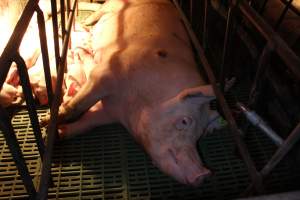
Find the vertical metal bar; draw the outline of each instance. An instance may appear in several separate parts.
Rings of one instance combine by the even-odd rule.
[[[252,87],[250,91],[249,98],[249,104],[253,104],[256,101],[258,88],[260,88],[260,86],[259,84],[266,70],[269,65],[271,57],[271,53],[272,53],[274,49],[274,45],[270,42],[268,42],[265,46],[263,50],[259,59],[258,66],[255,76],[254,83],[253,81]]]
[[[224,41],[223,47],[223,51],[222,58],[220,66],[220,73],[219,77],[220,87],[221,91],[224,91],[225,83],[225,79],[228,71],[226,66],[226,58],[230,55],[228,51],[229,51],[231,43],[232,31],[233,15],[232,17],[233,7],[230,1],[230,4],[227,16],[227,20],[225,36]]]
[[[59,41],[58,26],[57,11],[57,7],[56,0],[51,0],[51,7],[52,19],[53,29],[54,45],[55,54],[56,64],[56,68],[58,73],[58,69],[60,61],[60,54],[59,45],[60,47]]]
[[[53,147],[57,129],[57,121],[59,106],[61,102],[62,96],[62,85],[63,81],[64,69],[66,63],[66,59],[68,47],[70,32],[72,24],[74,18],[75,8],[77,4],[77,0],[74,0],[74,3],[72,7],[72,11],[70,16],[68,20],[67,29],[67,33],[64,42],[62,50],[62,57],[58,73],[57,82],[55,92],[56,90],[56,94],[54,98],[53,103],[51,107],[51,114],[50,123],[48,127],[47,133],[48,137],[47,142],[47,148],[44,156],[44,160],[42,168],[42,172],[39,184],[38,199],[41,200],[47,199],[47,196],[49,184],[49,179],[51,168],[52,157],[53,151]]]
[[[66,5],[67,15],[67,19],[69,17],[70,13],[70,0],[66,0]]]
[[[1,129],[11,153],[14,161],[15,161],[16,165],[27,192],[30,196],[32,198],[34,198],[36,194],[36,191],[31,177],[28,169],[26,165],[25,160],[23,156],[14,131],[9,117],[5,109],[0,106],[0,125]]]
[[[289,0],[280,16],[275,25],[274,29],[277,30],[282,22],[287,12],[293,1],[294,0]]]
[[[48,99],[48,104],[51,105],[53,98],[53,93],[51,77],[51,72],[50,68],[48,52],[47,41],[45,26],[45,22],[43,13],[39,7],[38,6],[36,10],[37,12],[37,18],[39,30],[40,42],[41,49],[43,61],[44,73],[46,83]]]
[[[25,62],[22,57],[18,54],[16,54],[14,58],[15,62],[16,62],[19,74],[21,84],[23,89],[23,93],[25,97],[26,103],[31,121],[32,126],[37,143],[37,145],[41,158],[43,157],[45,151],[45,147],[40,128],[39,123],[38,117],[34,103],[34,99],[32,93],[28,74],[27,72],[27,68]]]
[[[203,36],[202,41],[204,50],[208,49],[207,48],[207,19],[208,15],[207,17],[208,13],[208,0],[204,0],[204,15],[203,30]]]
[[[189,12],[190,16],[190,22],[193,26],[193,0],[190,0],[190,14]]]
[[[260,175],[257,171],[244,142],[241,137],[241,131],[239,130],[228,105],[223,95],[220,90],[217,86],[215,77],[211,69],[211,67],[206,58],[204,51],[199,42],[196,36],[193,32],[184,14],[178,5],[177,0],[172,0],[180,13],[185,26],[188,33],[191,39],[203,66],[206,72],[210,82],[212,85],[217,98],[219,104],[220,104],[230,128],[233,134],[236,143],[239,150],[248,170],[251,179],[254,184],[255,188],[257,192],[261,193],[263,189],[262,180]]]
[[[264,11],[269,0],[264,0],[264,1],[260,9],[259,8],[259,13],[262,14],[263,14]]]
[[[65,5],[64,0],[60,0],[60,4],[61,16],[61,27],[62,39],[62,43],[64,40],[66,32],[65,23]]]

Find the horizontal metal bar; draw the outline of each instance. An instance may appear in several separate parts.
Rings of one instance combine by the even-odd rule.
[[[50,124],[49,124],[47,132],[48,137],[47,142],[47,148],[44,156],[44,160],[42,168],[42,172],[39,185],[38,198],[39,200],[47,199],[47,196],[49,184],[49,179],[50,175],[52,158],[54,141],[55,141],[55,137],[57,133],[57,120],[59,107],[62,99],[62,87],[65,65],[66,67],[66,59],[68,47],[69,40],[71,32],[72,23],[74,18],[75,8],[77,4],[77,0],[74,0],[70,17],[69,16],[67,27],[67,33],[65,37],[64,42],[62,49],[61,61],[59,67],[57,82],[56,86],[54,99],[51,108]]]
[[[253,125],[257,127],[271,139],[277,146],[281,146],[283,144],[284,140],[273,131],[271,127],[269,127],[265,121],[255,112],[250,110],[244,105],[242,103],[238,102],[237,105],[238,108],[243,112],[246,117]]]

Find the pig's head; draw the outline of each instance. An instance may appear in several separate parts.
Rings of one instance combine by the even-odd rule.
[[[176,96],[167,101],[153,107],[144,110],[141,115],[137,130],[138,131],[137,138],[147,152],[151,157],[155,165],[168,175],[173,177],[181,183],[194,186],[200,185],[206,177],[207,177],[211,174],[210,170],[204,167],[196,148],[196,144],[201,135],[213,129],[212,124],[219,116],[216,111],[210,110],[209,101],[215,98],[210,85],[193,88],[185,89]]]

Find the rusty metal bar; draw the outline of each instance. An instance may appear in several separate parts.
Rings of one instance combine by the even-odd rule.
[[[77,0],[74,0],[74,1],[71,14],[68,20],[67,28],[67,32],[62,49],[61,61],[60,64],[58,74],[57,82],[55,91],[55,95],[51,108],[51,112],[50,123],[48,127],[47,133],[48,137],[47,144],[47,148],[44,156],[44,160],[42,168],[42,172],[40,182],[39,184],[38,199],[42,200],[47,198],[48,189],[49,185],[49,179],[50,175],[52,158],[54,141],[57,133],[57,120],[59,107],[62,99],[62,87],[64,71],[65,66],[69,40],[70,36],[72,23],[74,18],[75,8],[77,4]]]
[[[45,150],[44,142],[43,141],[41,131],[39,124],[38,116],[36,110],[35,103],[34,105],[34,100],[31,89],[30,82],[25,62],[21,56],[17,53],[14,57],[14,61],[16,62],[20,79],[21,84],[23,89],[23,93],[25,97],[26,103],[31,121],[32,126],[33,130],[36,140],[38,149],[41,157],[43,157]]]
[[[18,170],[27,192],[32,199],[35,198],[36,192],[33,182],[28,169],[26,165],[25,160],[22,154],[22,152],[19,145],[13,128],[9,117],[5,109],[0,106],[0,126],[5,139],[8,146],[12,155],[14,161]]]
[[[60,4],[61,18],[61,27],[62,39],[62,43],[63,43],[65,36],[66,32],[65,21],[65,5],[64,0],[60,0]]]
[[[257,171],[254,164],[244,143],[241,137],[241,132],[238,128],[234,119],[227,103],[221,91],[217,86],[215,77],[213,73],[206,57],[204,51],[199,42],[196,36],[192,30],[187,19],[177,3],[177,0],[172,0],[179,11],[187,31],[192,41],[194,46],[208,76],[209,80],[212,85],[217,98],[218,102],[221,106],[223,112],[231,130],[233,133],[234,139],[249,172],[251,180],[254,184],[255,188],[257,192],[261,193],[263,189],[262,180],[261,176]]]
[[[47,43],[47,39],[45,27],[45,22],[43,13],[39,7],[38,6],[36,10],[37,14],[37,18],[39,30],[39,34],[41,50],[43,60],[44,74],[46,83],[48,99],[48,105],[52,105],[51,104],[53,97],[53,93],[51,77],[51,72],[50,68],[48,50]]]
[[[227,74],[228,68],[226,65],[226,58],[230,57],[229,56],[229,51],[231,43],[232,32],[233,20],[233,12],[232,14],[234,7],[230,1],[230,6],[228,10],[227,16],[227,20],[225,36],[224,41],[222,58],[220,68],[220,74],[219,78],[220,86],[221,91],[224,92],[225,83],[225,79]]]
[[[285,16],[291,5],[293,1],[294,0],[289,0],[281,14],[274,27],[275,30],[277,30],[281,24]]]
[[[288,46],[276,32],[252,9],[248,4],[243,1],[241,1],[241,2],[237,4],[243,14],[254,26],[261,34],[266,40],[274,45],[274,50],[279,56],[297,79],[300,79],[300,59]]]
[[[56,63],[56,68],[58,73],[58,71],[60,60],[60,50],[59,37],[58,24],[57,13],[57,9],[56,0],[51,0],[51,4],[52,22],[53,27],[54,47]]]
[[[29,1],[26,5],[22,14],[21,15],[20,19],[17,23],[13,32],[5,48],[2,53],[2,54],[0,58],[0,88],[1,88],[5,80],[12,62],[12,56],[15,55],[18,50],[24,35],[26,31],[34,12],[37,4],[39,0],[29,0]]]

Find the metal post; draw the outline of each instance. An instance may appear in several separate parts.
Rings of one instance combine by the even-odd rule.
[[[51,0],[51,6],[52,20],[53,28],[54,46],[55,55],[56,63],[56,68],[58,73],[58,71],[60,60],[60,53],[59,46],[60,48],[59,39],[58,28],[57,11],[57,7],[56,0]]]
[[[62,45],[65,37],[66,32],[65,23],[65,5],[64,0],[60,0],[60,4],[61,18],[61,25],[62,41]]]
[[[18,54],[16,54],[14,59],[17,65],[19,75],[21,84],[23,89],[23,93],[25,97],[26,103],[28,110],[32,126],[36,140],[38,149],[41,157],[43,157],[45,151],[45,147],[44,142],[42,136],[37,113],[36,108],[34,103],[34,99],[32,93],[31,87],[26,65],[25,62],[22,57]]]
[[[202,41],[204,50],[208,49],[207,48],[207,19],[208,11],[207,13],[208,9],[208,0],[204,0],[204,14],[203,29],[203,36]]]
[[[48,105],[51,105],[53,97],[53,93],[51,77],[51,73],[49,61],[48,50],[47,43],[47,39],[45,27],[45,22],[43,13],[39,7],[37,7],[36,12],[37,12],[37,16],[39,31],[41,51],[43,60],[44,74],[46,83],[48,99]]]
[[[44,156],[44,160],[42,168],[42,172],[39,184],[38,199],[41,200],[47,199],[47,196],[49,184],[49,179],[51,168],[52,157],[53,151],[53,147],[57,130],[57,122],[58,112],[62,97],[62,87],[64,71],[66,60],[69,40],[72,23],[74,18],[75,8],[77,4],[77,0],[74,0],[74,3],[72,7],[72,11],[67,24],[67,32],[62,49],[61,63],[60,64],[58,74],[56,87],[55,91],[56,93],[54,97],[53,103],[51,107],[51,114],[50,123],[48,127],[47,133],[48,137],[47,142],[47,148]]]
[[[35,198],[36,192],[33,182],[28,169],[26,165],[25,160],[23,156],[14,131],[9,117],[5,109],[0,106],[0,125],[1,129],[6,141],[6,143],[8,146],[12,155],[14,161],[18,170],[25,187],[27,192],[32,199]]]
[[[233,134],[236,143],[243,159],[249,172],[251,180],[254,184],[255,188],[258,193],[261,193],[263,189],[262,180],[260,175],[257,171],[248,151],[241,137],[241,132],[238,128],[227,103],[223,95],[220,90],[217,86],[215,77],[213,73],[206,57],[204,51],[199,42],[196,36],[192,30],[184,14],[178,5],[177,0],[172,0],[180,13],[185,26],[188,33],[192,41],[197,53],[206,72],[210,82],[212,85],[217,98],[219,104],[223,111],[230,128]]]
[[[287,12],[293,1],[294,0],[289,0],[280,16],[275,25],[274,29],[277,30],[282,22]]]

